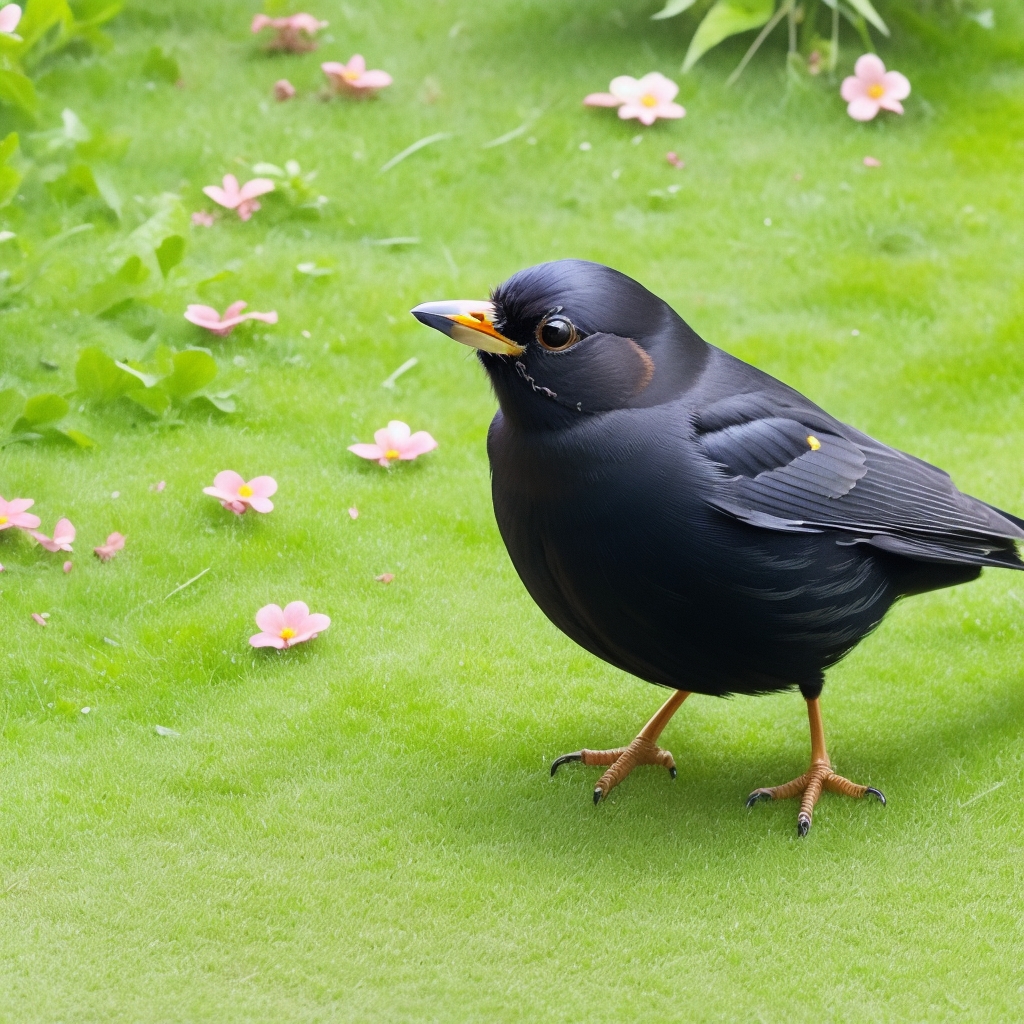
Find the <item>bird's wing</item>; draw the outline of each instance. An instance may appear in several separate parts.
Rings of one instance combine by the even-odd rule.
[[[777,393],[755,391],[729,397],[698,411],[693,422],[699,447],[713,466],[715,482],[708,502],[725,513],[762,528],[794,532],[845,531],[849,543],[865,543],[919,560],[1022,567],[1013,542],[1024,539],[1023,523],[959,491],[946,473],[927,463],[878,442],[845,425],[788,388]]]

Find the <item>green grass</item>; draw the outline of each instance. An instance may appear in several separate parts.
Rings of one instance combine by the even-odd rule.
[[[86,312],[85,296],[116,264],[115,245],[146,214],[134,198],[175,191],[197,210],[203,186],[255,162],[298,159],[330,201],[321,222],[275,220],[272,210],[191,233],[186,261],[153,296],[170,344],[205,343],[180,317],[203,278],[235,272],[202,293],[219,308],[238,297],[281,313],[278,327],[211,343],[240,408],[231,420],[187,413],[182,429],[157,429],[123,411],[75,413],[71,420],[101,442],[93,454],[15,444],[0,453],[0,494],[33,496],[47,529],[63,514],[79,527],[74,569],[9,535],[0,536],[0,612],[0,1021],[398,1021],[1011,1020],[1023,1016],[1024,582],[1008,572],[905,603],[830,676],[823,701],[832,757],[843,773],[886,790],[889,806],[823,797],[809,838],[796,839],[794,803],[742,808],[750,789],[790,778],[807,765],[807,727],[800,697],[689,701],[664,734],[680,778],[640,769],[595,811],[592,769],[546,771],[555,754],[628,741],[664,696],[582,653],[547,622],[516,579],[492,520],[484,439],[494,403],[475,360],[407,315],[419,300],[479,296],[521,266],[570,254],[614,264],[665,297],[708,339],[774,373],[860,428],[947,468],[964,489],[1017,512],[1024,510],[1024,263],[1024,68],[965,53],[885,50],[915,86],[905,117],[856,126],[824,87],[784,103],[779,52],[761,55],[733,91],[720,86],[743,46],[712,56],[682,83],[687,119],[643,130],[579,103],[618,73],[677,72],[689,30],[632,5],[415,0],[309,4],[335,36],[314,56],[264,59],[246,31],[253,4],[139,0],[111,28],[117,46],[102,58],[59,62],[43,80],[45,129],[70,105],[87,125],[130,134],[131,149],[111,174],[126,203],[123,227],[104,221],[65,242],[33,285],[0,314],[0,386],[70,391],[76,351],[91,343],[134,358],[146,347]],[[299,598],[333,617],[328,633],[283,655],[248,648],[256,608]],[[5,215],[20,241],[0,253],[15,276],[47,237],[82,222],[89,207],[56,207],[35,183]],[[360,52],[396,81],[375,103],[317,102],[318,62]],[[391,417],[434,433],[440,450],[388,473],[345,452]],[[279,479],[275,513],[236,521],[200,491],[223,467]],[[178,56],[185,88],[146,87],[141,64],[154,43]],[[379,176],[379,166],[414,140],[441,130],[453,135]],[[88,552],[115,528],[129,537],[122,556],[102,566]],[[270,83],[287,75],[304,95],[285,106],[269,101]],[[529,132],[500,147],[480,147],[538,112]],[[389,392],[380,381],[413,354],[421,361]],[[316,281],[293,271],[310,259],[335,268]],[[417,246],[384,249],[365,240],[417,235]],[[668,148],[687,159],[684,172],[664,163]],[[999,24],[1022,26],[1009,2]]]

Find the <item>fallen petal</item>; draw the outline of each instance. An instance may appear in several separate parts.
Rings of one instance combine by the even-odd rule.
[[[70,573],[73,567],[73,563],[69,560],[64,562],[63,567],[63,573]]]
[[[394,578],[394,574],[390,573],[385,573],[374,577],[375,581],[384,584],[388,584],[392,582]]]
[[[48,625],[47,621],[42,614],[36,613],[32,613],[31,617],[32,617],[35,622],[44,627]]]
[[[358,518],[359,514],[359,510],[354,506],[348,509],[348,513],[350,518],[354,520]]]

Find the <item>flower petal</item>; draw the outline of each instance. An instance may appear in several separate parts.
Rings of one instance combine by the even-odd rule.
[[[909,80],[901,73],[894,71],[889,71],[884,76],[883,83],[886,89],[886,97],[898,100],[902,100],[908,97],[911,92],[911,86]]]
[[[294,601],[286,605],[283,611],[283,626],[291,628],[297,633],[301,632],[309,615],[309,609],[307,604],[302,601]]]
[[[845,101],[850,102],[856,99],[867,95],[867,84],[855,76],[848,76],[843,81],[840,91],[841,98]]]
[[[287,645],[286,641],[277,635],[266,632],[261,633],[251,636],[249,642],[254,648],[273,647],[279,649],[284,649]]]
[[[246,308],[247,304],[246,301],[238,300],[227,307],[223,315],[223,320],[227,320],[236,317]]]
[[[277,604],[269,604],[256,611],[255,620],[260,629],[267,633],[278,634],[285,625],[283,610]]]
[[[273,511],[274,505],[268,498],[256,496],[247,499],[247,504],[257,512],[265,514]]]
[[[349,451],[364,459],[378,460],[383,457],[384,451],[378,444],[358,443],[348,447]]]
[[[229,209],[234,209],[238,204],[238,198],[229,196],[223,189],[217,186],[205,186],[202,191],[216,203]]]
[[[346,71],[361,74],[366,71],[366,62],[364,57],[360,54],[355,54],[350,59],[348,63],[345,67]]]
[[[674,102],[667,102],[659,104],[655,109],[658,118],[667,119],[676,119],[684,117],[686,114],[685,108],[679,104]]]
[[[636,98],[642,94],[642,90],[637,79],[630,76],[625,75],[614,78],[611,82],[609,88],[610,93],[624,101]]]
[[[592,107],[616,107],[622,104],[624,100],[609,93],[593,93],[586,96],[583,101],[584,105]]]
[[[881,82],[886,72],[885,65],[877,55],[869,53],[861,56],[857,61],[854,69],[856,77],[867,83],[868,85]]]
[[[240,190],[239,195],[242,200],[248,200],[270,192],[274,190],[275,184],[272,180],[265,178],[259,178],[248,181]]]
[[[879,102],[879,106],[883,109],[899,114],[903,114],[904,110],[903,105],[896,99],[889,97],[883,97]]]
[[[877,101],[865,96],[856,98],[848,104],[848,113],[851,118],[860,121],[868,121],[874,118],[879,111],[880,105]]]
[[[16,498],[6,503],[5,515],[12,516],[25,511],[34,505],[34,499],[20,498]]]
[[[359,77],[354,84],[362,88],[378,89],[387,87],[391,85],[393,81],[392,76],[388,73],[382,70],[368,70]]]
[[[209,306],[198,304],[189,304],[183,317],[195,325],[209,329],[221,326],[221,317],[217,310]]]
[[[218,489],[229,494],[233,498],[237,498],[239,488],[245,484],[244,478],[235,471],[225,470],[217,474],[214,479],[214,486]]]
[[[411,429],[405,422],[394,420],[388,423],[387,430],[390,436],[390,440],[394,443],[394,447],[401,447],[404,443],[408,441],[411,435]]]
[[[679,92],[679,87],[675,82],[658,72],[651,72],[640,79],[638,83],[642,94],[649,94],[653,96],[661,103],[671,102]]]
[[[439,447],[437,442],[427,431],[419,431],[413,434],[410,438],[401,448],[400,459],[406,460],[413,459]]]

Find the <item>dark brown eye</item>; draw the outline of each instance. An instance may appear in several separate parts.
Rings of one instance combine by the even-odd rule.
[[[537,330],[537,338],[541,345],[550,350],[558,350],[565,349],[577,340],[578,336],[575,328],[569,320],[560,316],[553,316],[541,322]]]

